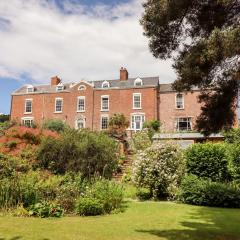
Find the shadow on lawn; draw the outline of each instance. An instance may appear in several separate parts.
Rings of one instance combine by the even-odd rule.
[[[170,229],[166,230],[152,229],[141,229],[135,230],[140,233],[153,235],[168,240],[240,240],[240,234],[239,227],[232,227],[232,223],[239,221],[239,217],[234,220],[234,216],[230,221],[227,217],[225,220],[225,214],[228,215],[226,211],[234,211],[234,209],[222,209],[214,208],[210,209],[206,208],[199,208],[188,214],[186,217],[187,221],[179,222],[178,226],[183,229]]]

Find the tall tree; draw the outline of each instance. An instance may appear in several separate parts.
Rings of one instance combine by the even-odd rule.
[[[235,114],[238,84],[240,73],[240,0],[148,0],[143,4],[145,11],[141,23],[144,29],[144,33],[150,40],[149,46],[151,51],[156,58],[165,59],[173,57],[174,61],[173,67],[177,74],[177,78],[173,85],[176,91],[181,91],[190,90],[194,87],[198,87],[202,92],[198,100],[202,103],[201,113],[196,122],[197,129],[206,135],[220,131],[231,127],[235,120]],[[205,90],[210,88],[211,91]]]

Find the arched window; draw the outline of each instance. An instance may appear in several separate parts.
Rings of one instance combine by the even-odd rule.
[[[76,129],[81,129],[85,128],[86,119],[83,117],[79,117],[76,121]]]
[[[143,85],[142,80],[143,79],[137,78],[134,82],[134,86],[142,86]]]
[[[102,88],[109,88],[110,86],[109,82],[105,81],[102,83]]]
[[[86,90],[86,86],[84,85],[80,85],[78,89],[79,91],[83,91]]]

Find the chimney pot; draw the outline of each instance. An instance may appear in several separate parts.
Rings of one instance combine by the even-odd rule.
[[[128,72],[126,68],[121,67],[120,72],[120,81],[124,81],[128,80]]]
[[[55,76],[51,78],[51,86],[55,86],[59,84],[60,82],[61,84],[61,79],[57,76]]]

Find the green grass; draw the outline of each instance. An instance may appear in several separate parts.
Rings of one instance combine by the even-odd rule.
[[[58,219],[19,218],[15,217],[7,216],[0,217],[0,240],[70,240],[149,240],[154,239],[159,240],[163,239],[168,240],[235,240],[240,239],[240,209],[227,209],[200,207],[164,202],[129,202],[125,212],[111,215],[95,217],[65,217]]]

